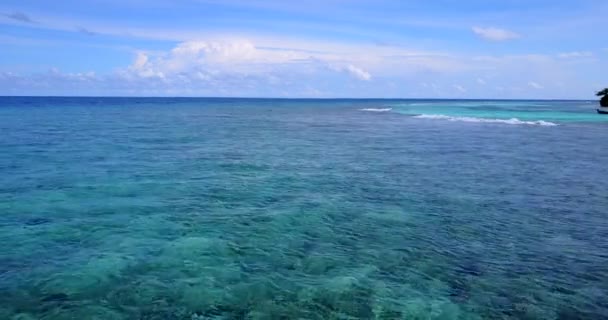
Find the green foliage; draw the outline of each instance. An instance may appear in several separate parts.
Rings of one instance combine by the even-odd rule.
[[[602,97],[600,100],[600,105],[603,107],[608,107],[608,88],[604,88],[604,89],[596,93],[597,96],[601,96]]]
[[[608,107],[608,95],[604,95],[600,101],[600,105],[603,107]]]
[[[599,96],[607,96],[608,94],[608,88],[604,88],[603,90],[597,92],[596,95]]]

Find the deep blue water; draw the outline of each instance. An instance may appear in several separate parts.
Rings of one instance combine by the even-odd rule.
[[[608,318],[608,117],[594,114],[594,103],[579,101],[306,100],[126,98],[0,98],[0,319],[602,319]]]

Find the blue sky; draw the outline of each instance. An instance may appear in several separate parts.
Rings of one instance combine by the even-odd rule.
[[[605,33],[608,2],[604,0],[424,0],[318,0],[296,1],[228,0],[100,0],[78,1],[3,0],[0,9],[0,95],[195,96],[310,97],[507,98],[592,99],[594,91],[608,86],[608,44]]]

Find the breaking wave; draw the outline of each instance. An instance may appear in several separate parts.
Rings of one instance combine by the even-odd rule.
[[[391,108],[362,108],[364,109],[360,109],[360,111],[375,112],[389,112],[393,109]]]
[[[469,122],[486,123],[497,123],[519,125],[528,125],[551,126],[557,126],[558,124],[542,120],[532,121],[526,121],[520,120],[516,118],[506,119],[491,119],[487,118],[465,117],[459,117],[442,115],[426,114],[414,116],[415,118],[432,119],[437,119],[453,121]]]

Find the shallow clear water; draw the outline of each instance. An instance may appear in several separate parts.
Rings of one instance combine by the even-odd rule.
[[[599,106],[598,101],[430,101],[426,102],[414,101],[392,103],[396,112],[409,115],[415,115],[425,118],[441,118],[454,121],[483,122],[515,122],[521,124],[534,124],[549,125],[566,122],[599,122],[608,123],[608,117],[600,116],[593,110]]]
[[[608,123],[594,113],[594,105],[582,102],[192,99],[0,98],[0,319],[577,319],[608,318],[608,150],[605,143]],[[505,122],[475,122],[470,119],[519,119]]]

